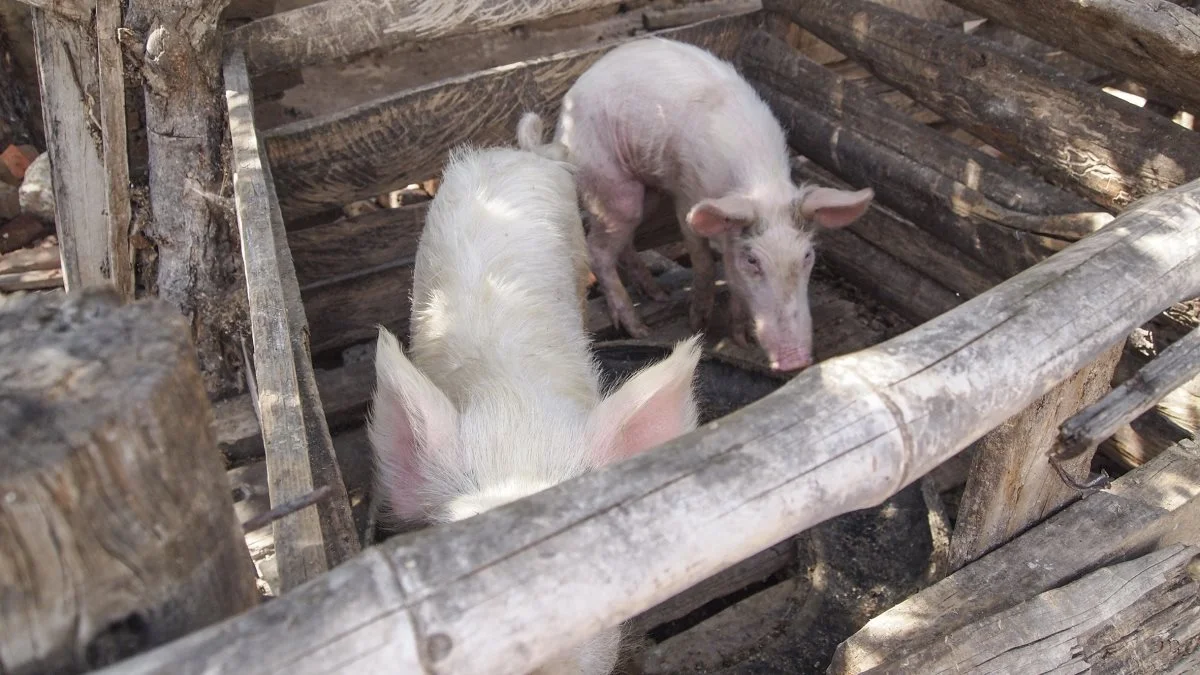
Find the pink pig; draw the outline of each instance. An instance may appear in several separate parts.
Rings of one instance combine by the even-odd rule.
[[[719,245],[731,290],[733,338],[744,345],[748,319],[774,370],[794,371],[812,364],[812,323],[806,288],[814,264],[813,227],[838,228],[851,224],[867,210],[874,196],[870,188],[852,192],[792,183],[785,135],[769,108],[731,65],[694,46],[659,38],[632,41],[609,52],[584,73],[566,94],[553,143],[542,145],[543,123],[535,113],[523,115],[517,132],[520,147],[575,164],[580,195],[592,218],[588,239],[593,270],[602,287],[614,322],[638,338],[649,334],[618,275],[617,264],[624,266],[635,284],[653,298],[665,297],[632,248],[633,233],[643,218],[647,186],[672,194],[694,272],[691,323],[695,331],[709,325],[715,294],[715,272],[707,238]]]

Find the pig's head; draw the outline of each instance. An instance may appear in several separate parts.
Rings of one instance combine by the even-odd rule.
[[[874,196],[870,188],[854,192],[822,187],[789,187],[780,199],[774,190],[767,196],[730,195],[717,199],[705,199],[693,206],[687,215],[688,226],[699,235],[720,240],[727,279],[733,292],[748,307],[758,341],[767,354],[772,368],[779,371],[795,371],[812,364],[812,322],[807,290],[815,258],[813,238],[816,230],[842,228],[854,222],[867,210]]]
[[[395,336],[381,327],[376,350],[377,383],[368,433],[376,458],[380,491],[393,514],[406,520],[451,521],[463,519],[539,491],[593,468],[634,456],[695,428],[698,419],[692,384],[700,355],[699,336],[678,344],[668,358],[639,371],[587,411],[574,404],[551,409],[563,415],[542,415],[535,428],[521,425],[522,411],[506,411],[503,397],[488,401],[482,410],[457,410],[451,400],[405,356]],[[620,642],[619,627],[598,632],[578,647],[560,653],[537,671],[537,675],[608,675],[617,660]]]

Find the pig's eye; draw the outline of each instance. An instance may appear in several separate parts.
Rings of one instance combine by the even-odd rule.
[[[807,263],[811,263],[814,259],[815,255],[814,250],[810,249],[806,252],[804,261]]]
[[[759,259],[754,253],[745,253],[744,259],[747,266],[751,271],[757,274],[761,272],[761,264]]]

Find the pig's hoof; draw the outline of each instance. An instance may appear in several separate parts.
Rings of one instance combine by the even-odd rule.
[[[735,327],[732,332],[732,338],[735,344],[744,349],[748,349],[750,346],[747,333],[744,327]]]
[[[689,314],[689,327],[694,332],[703,332],[707,330],[710,324],[711,316],[711,312],[698,310],[693,307]]]
[[[651,278],[639,279],[637,284],[642,293],[647,297],[657,302],[665,302],[669,300],[670,294],[662,288],[657,281]]]
[[[626,331],[633,339],[644,339],[649,337],[651,331],[645,324],[640,321],[627,321],[622,323]]]

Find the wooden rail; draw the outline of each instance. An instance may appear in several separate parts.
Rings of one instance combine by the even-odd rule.
[[[314,671],[337,668],[402,668],[405,672],[514,675],[525,673],[599,629],[620,622],[729,566],[830,517],[881,502],[1032,402],[1173,301],[1200,293],[1200,185],[1200,181],[1142,200],[1104,229],[944,315],[877,347],[823,362],[752,406],[637,458],[605,468],[466,521],[395,538],[264,607],[122,664],[121,673],[271,672],[297,664]]]

